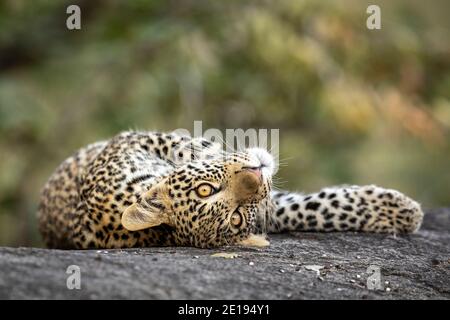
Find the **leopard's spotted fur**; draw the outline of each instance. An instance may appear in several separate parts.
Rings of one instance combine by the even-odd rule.
[[[337,231],[346,230],[394,233],[413,232],[419,228],[423,215],[420,205],[397,191],[371,186],[357,186],[326,188],[317,193],[308,195],[271,190],[271,177],[273,173],[273,159],[266,151],[259,149],[250,149],[240,153],[224,153],[219,146],[201,138],[182,137],[174,133],[144,132],[124,132],[110,140],[90,145],[82,149],[62,163],[50,178],[43,190],[38,214],[40,230],[47,246],[53,248],[114,248],[174,245],[208,247],[239,243],[247,244],[253,233],[278,232],[290,230],[321,231]],[[205,184],[213,194],[205,197],[199,195],[199,188]]]

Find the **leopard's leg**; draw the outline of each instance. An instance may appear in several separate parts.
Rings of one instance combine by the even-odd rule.
[[[412,233],[419,229],[424,215],[419,204],[398,191],[371,185],[367,186],[353,186],[331,187],[323,189],[316,193],[303,195],[303,194],[278,191],[272,192],[272,200],[273,208],[267,219],[267,232],[277,232],[298,230],[305,231],[321,231],[325,232],[336,231],[356,231],[397,234],[402,233]]]
[[[123,145],[127,145],[128,150],[134,149],[137,152],[142,152],[145,154],[150,154],[165,161],[169,164],[176,166],[185,164],[197,159],[210,159],[225,155],[221,144],[216,142],[212,142],[202,137],[198,137],[182,136],[175,133],[145,132],[125,132],[115,137]]]

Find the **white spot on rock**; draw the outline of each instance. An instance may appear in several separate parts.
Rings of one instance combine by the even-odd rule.
[[[306,265],[304,266],[306,270],[311,271],[312,271],[316,272],[317,276],[320,276],[320,270],[324,268],[324,266],[316,265]]]

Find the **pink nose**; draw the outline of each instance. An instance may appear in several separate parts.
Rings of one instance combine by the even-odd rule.
[[[249,168],[248,171],[254,173],[260,180],[262,176],[262,173],[261,168]]]

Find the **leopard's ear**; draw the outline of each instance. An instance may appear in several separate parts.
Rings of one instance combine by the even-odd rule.
[[[126,208],[122,215],[121,222],[124,228],[130,231],[137,231],[157,226],[163,224],[171,225],[170,213],[169,210],[170,206],[168,203],[168,190],[163,184],[159,184],[153,187],[142,196],[139,201]]]

